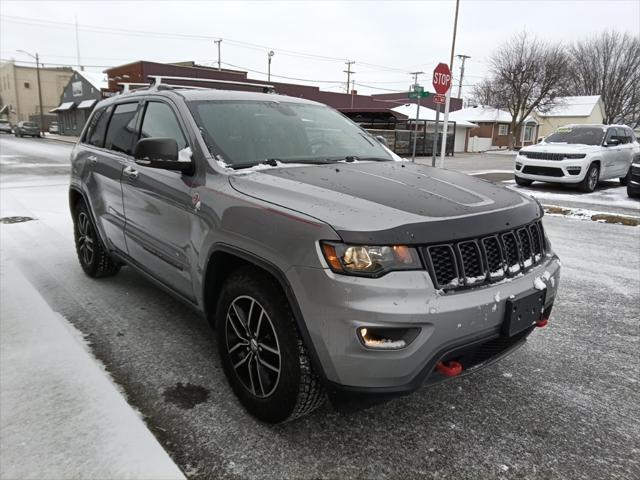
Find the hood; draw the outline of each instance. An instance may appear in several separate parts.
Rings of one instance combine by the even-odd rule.
[[[537,202],[512,190],[457,172],[406,162],[365,162],[273,168],[228,176],[231,186],[239,192],[311,216],[332,226],[345,242],[377,244],[399,243],[406,244],[424,244],[478,236],[509,229],[533,221],[543,214]]]
[[[595,151],[600,150],[601,146],[597,145],[569,144],[557,143],[540,143],[522,148],[521,151],[530,152],[557,153],[589,153]]]

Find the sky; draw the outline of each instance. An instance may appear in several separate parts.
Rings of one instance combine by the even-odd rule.
[[[438,62],[449,63],[455,10],[455,0],[322,2],[306,1],[275,2],[143,1],[26,1],[0,0],[0,59],[29,62],[34,60],[19,51],[38,52],[44,65],[64,64],[73,66],[77,64],[76,33],[74,23],[77,19],[80,60],[87,70],[100,71],[108,67],[143,59],[164,62],[193,60],[210,66],[217,63],[217,48],[213,41],[220,38],[223,67],[248,70],[250,79],[266,79],[267,53],[272,49],[272,80],[315,85],[330,91],[344,91],[346,79],[345,60],[351,60],[358,93],[381,93],[407,90],[412,81],[409,71],[424,71],[420,81],[431,92],[431,73]],[[463,82],[463,96],[486,75],[490,54],[511,36],[524,30],[545,41],[569,43],[607,29],[640,35],[640,0],[461,0],[455,53],[468,55]],[[457,88],[460,63],[457,58],[454,62],[454,83]]]

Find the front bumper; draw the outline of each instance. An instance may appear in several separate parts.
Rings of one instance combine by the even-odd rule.
[[[514,174],[522,178],[530,180],[557,183],[579,183],[584,179],[587,173],[589,164],[588,159],[567,159],[558,161],[548,160],[536,160],[521,156],[516,156]]]
[[[325,269],[302,267],[292,267],[287,274],[323,372],[329,385],[338,389],[382,395],[409,393],[423,384],[432,373],[436,362],[450,351],[478,342],[483,342],[500,337],[500,331],[505,315],[505,305],[508,298],[534,289],[534,283],[538,277],[546,284],[545,308],[552,305],[558,288],[560,264],[556,256],[547,256],[541,263],[521,276],[497,283],[471,289],[443,294],[436,291],[427,271],[394,272],[377,279],[342,276]],[[420,326],[419,335],[407,347],[397,350],[374,350],[365,348],[355,334],[359,327],[387,328]]]

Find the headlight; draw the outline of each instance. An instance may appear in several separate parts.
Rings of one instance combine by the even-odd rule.
[[[419,270],[423,268],[417,251],[413,248],[404,245],[384,246],[372,246],[350,245],[334,242],[321,242],[321,249],[326,260],[333,272],[342,274],[377,277],[391,271],[404,270]]]

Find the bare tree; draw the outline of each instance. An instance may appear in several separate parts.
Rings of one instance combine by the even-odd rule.
[[[566,54],[560,45],[544,43],[526,33],[522,32],[514,36],[493,53],[490,59],[491,71],[494,84],[500,89],[498,95],[499,101],[512,116],[510,127],[509,149],[513,149],[517,137],[525,120],[535,109],[542,112],[546,111],[559,103],[557,97],[564,93],[566,70]]]
[[[485,78],[480,82],[473,86],[472,92],[470,100],[471,104],[478,106],[485,106],[497,108],[505,108],[505,99],[502,91],[500,87],[493,78]]]
[[[623,122],[633,127],[640,125],[640,37],[626,33],[622,34],[614,31],[609,31],[576,43],[569,47],[570,60],[569,65],[570,74],[569,79],[572,89],[576,95],[601,95],[604,104],[605,114],[605,123]]]

